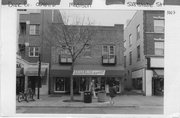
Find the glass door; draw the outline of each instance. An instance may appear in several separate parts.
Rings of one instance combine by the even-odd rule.
[[[59,78],[55,78],[55,92],[65,92],[65,78],[61,77]]]

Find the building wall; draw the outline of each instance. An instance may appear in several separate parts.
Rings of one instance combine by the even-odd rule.
[[[93,38],[91,44],[91,57],[84,57],[82,52],[79,58],[78,57],[75,64],[78,65],[97,65],[102,66],[102,47],[103,45],[107,45],[111,44],[116,46],[115,55],[116,53],[116,65],[114,66],[123,66],[123,25],[117,25],[119,26],[110,27],[98,26],[98,29],[97,26],[92,27],[97,30],[97,32]],[[60,48],[56,48],[56,46],[52,48],[52,64],[58,64],[59,62]]]
[[[158,38],[164,39],[164,33],[158,33],[154,31],[154,19],[159,18],[164,18],[164,11],[144,11],[144,54],[147,55],[154,55],[155,53],[154,39],[157,38],[155,39],[160,39]]]
[[[125,80],[126,88],[132,88],[132,72],[138,70],[139,70],[145,67],[146,65],[146,60],[144,54],[144,37],[143,33],[144,28],[143,19],[143,11],[137,11],[137,12],[129,22],[126,28],[125,27],[124,35],[124,39],[126,42],[124,56],[126,56],[126,57]],[[136,29],[139,24],[140,26],[140,39],[137,40]],[[140,59],[141,60],[137,61],[137,46],[139,46],[140,44]],[[132,44],[133,45],[129,46],[129,37],[130,33],[132,36]],[[131,52],[132,50],[132,63],[130,66],[130,61],[129,52]]]
[[[125,49],[124,56],[126,56],[126,66],[128,66],[124,69],[126,70],[125,74],[125,78],[127,78],[126,82],[126,88],[134,89],[133,88],[132,81],[137,78],[142,78],[142,90],[144,94],[148,96],[151,95],[152,95],[152,78],[153,74],[152,70],[147,70],[148,67],[147,66],[148,63],[146,57],[149,56],[155,56],[155,40],[153,39],[164,39],[164,32],[162,32],[158,33],[154,31],[154,19],[164,19],[164,12],[162,11],[137,11],[137,12],[131,20],[125,29],[125,31],[124,38],[126,42],[124,46],[125,46]],[[136,40],[136,28],[139,23],[140,25],[140,39],[138,40]],[[140,61],[137,61],[137,46],[140,45]],[[132,51],[132,65],[129,65],[129,52]],[[132,34],[132,44],[133,45],[129,46],[129,35]]]

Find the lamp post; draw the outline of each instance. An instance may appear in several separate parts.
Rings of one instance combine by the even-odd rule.
[[[39,99],[39,95],[40,97],[39,93],[40,95],[40,90],[41,78],[41,74],[40,76],[41,72],[41,55],[39,53],[39,61],[38,74],[38,92],[37,99]]]

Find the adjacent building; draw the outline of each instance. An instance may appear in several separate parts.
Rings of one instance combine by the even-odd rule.
[[[164,32],[165,26],[164,11],[137,11],[136,13],[127,25],[127,26],[124,31],[124,65],[125,69],[124,80],[124,85],[126,89],[131,90],[131,89],[144,95],[148,96],[160,94],[162,95],[164,90]]]

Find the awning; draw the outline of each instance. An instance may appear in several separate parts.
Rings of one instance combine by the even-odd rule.
[[[22,68],[16,68],[16,76],[18,76],[19,77],[24,75],[24,69]]]
[[[26,76],[38,76],[38,68],[28,68],[25,73]],[[40,76],[46,76],[47,74],[47,68],[41,68],[41,71]]]
[[[106,70],[105,75],[105,76],[114,77],[123,77],[124,75],[124,71],[122,70]]]
[[[162,69],[155,69],[153,70],[154,74],[154,77],[160,78],[164,78],[164,70]]]
[[[51,76],[58,77],[70,77],[72,72],[69,70],[51,70],[51,74],[50,72]]]

